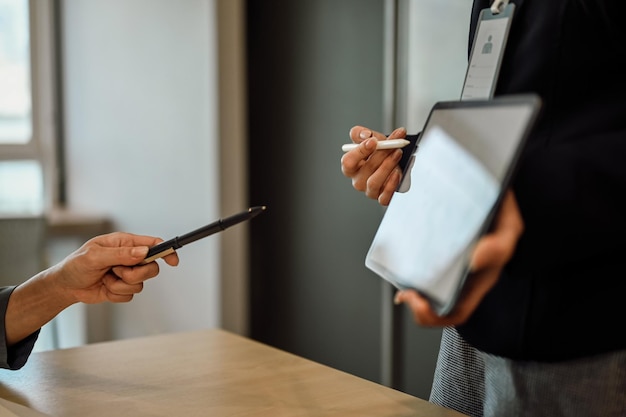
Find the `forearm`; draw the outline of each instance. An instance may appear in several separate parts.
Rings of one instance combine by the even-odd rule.
[[[56,285],[57,276],[60,272],[59,267],[54,267],[41,272],[15,288],[8,301],[5,319],[5,330],[7,346],[11,346],[35,332],[51,320],[63,310],[75,302],[70,296]]]

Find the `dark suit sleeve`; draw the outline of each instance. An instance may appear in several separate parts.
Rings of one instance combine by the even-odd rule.
[[[38,331],[30,335],[26,338],[13,346],[8,347],[6,342],[5,321],[7,307],[9,298],[16,286],[9,287],[0,287],[0,317],[3,317],[0,321],[0,368],[15,370],[19,369],[24,366],[33,349],[40,331]]]

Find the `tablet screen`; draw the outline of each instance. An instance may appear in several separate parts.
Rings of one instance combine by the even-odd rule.
[[[366,266],[400,288],[413,288],[427,296],[440,314],[445,314],[452,308],[464,281],[473,245],[487,227],[492,213],[508,184],[521,148],[540,104],[535,96],[525,96],[492,100],[437,103],[432,109],[419,141],[405,170],[402,184],[387,209],[366,258]]]

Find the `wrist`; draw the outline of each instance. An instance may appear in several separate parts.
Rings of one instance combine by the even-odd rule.
[[[45,292],[46,295],[52,299],[56,300],[56,306],[61,310],[62,310],[80,301],[71,289],[63,285],[63,266],[58,264],[41,272],[37,278],[42,281],[42,288]]]
[[[43,271],[19,285],[14,289],[9,298],[5,315],[5,334],[7,345],[10,346],[18,342],[39,329],[55,317],[60,312],[75,302],[71,294],[59,287],[57,278],[58,270],[54,267]]]

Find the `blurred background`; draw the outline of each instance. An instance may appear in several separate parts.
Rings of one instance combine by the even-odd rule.
[[[387,133],[399,125],[418,133],[434,101],[458,99],[466,67],[470,1],[462,0],[209,0],[0,0],[0,285],[15,285],[59,260],[94,235],[119,230],[170,238],[253,205],[268,205],[266,214],[182,249],[178,268],[161,267],[161,273],[130,303],[121,305],[73,306],[44,328],[36,350],[56,349],[109,340],[216,327],[235,332],[353,374],[427,399],[441,331],[416,327],[403,307],[392,306],[393,289],[364,267],[364,257],[385,209],[354,190],[340,171],[341,145],[349,140],[348,129],[358,123]]]

